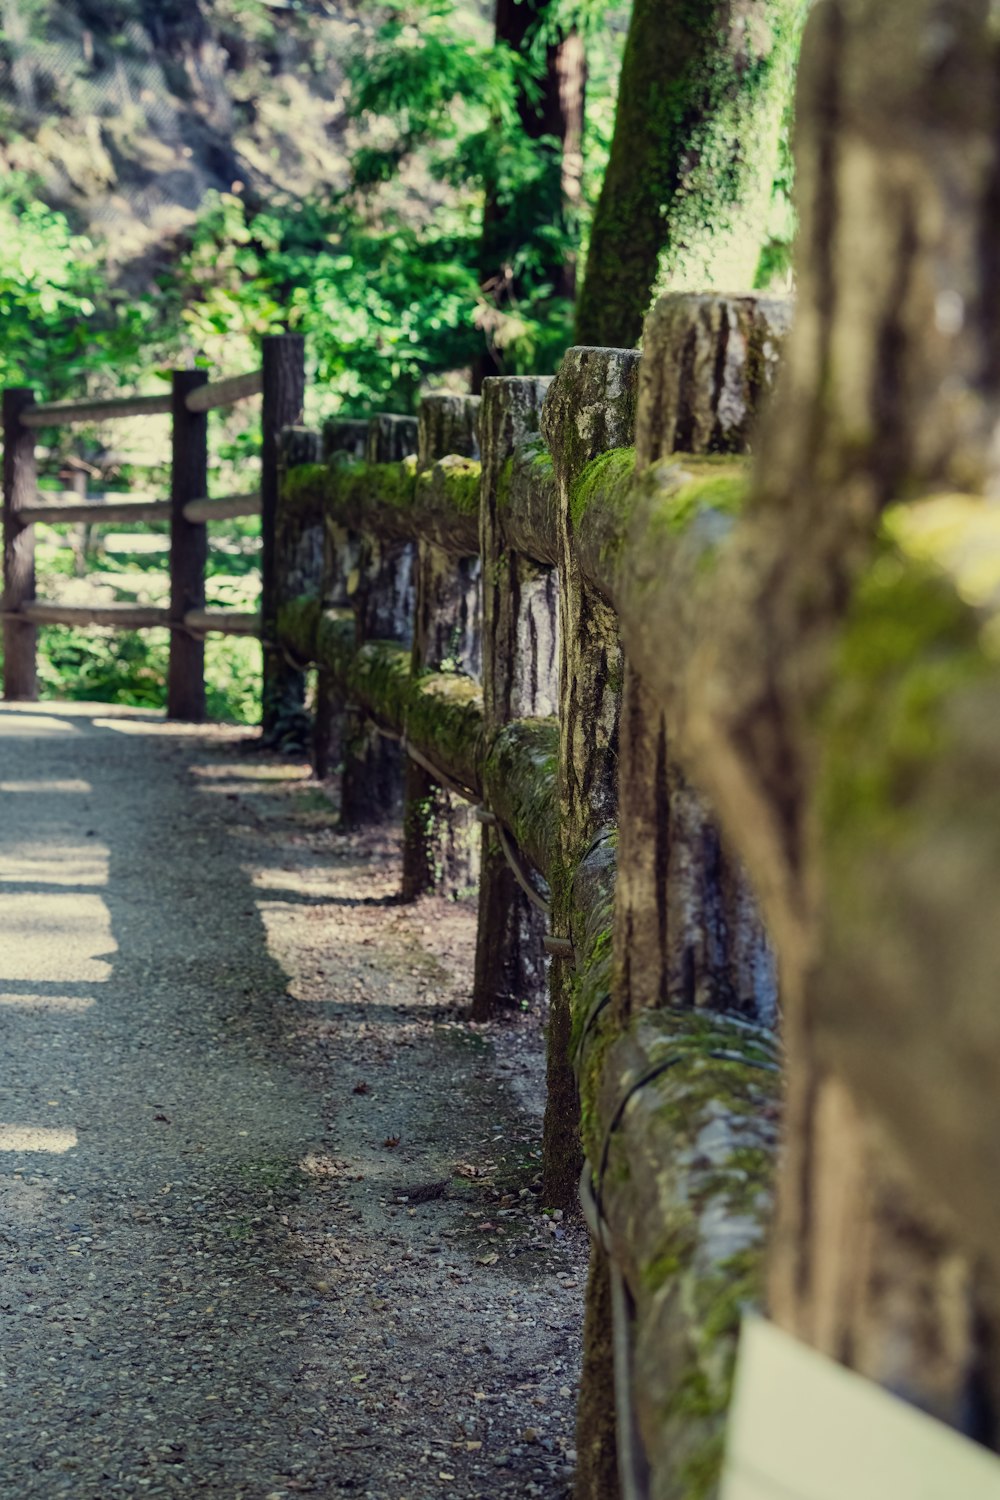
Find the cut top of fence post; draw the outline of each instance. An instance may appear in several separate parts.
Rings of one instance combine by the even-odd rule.
[[[284,470],[302,465],[319,463],[322,457],[323,441],[321,434],[314,430],[303,426],[285,426],[279,436],[279,467]]]
[[[636,426],[637,471],[674,452],[701,453],[745,453],[761,405],[774,385],[784,339],[791,324],[792,305],[789,299],[681,294],[662,296],[647,317],[644,331]]]
[[[561,484],[571,485],[587,463],[606,451],[630,446],[634,440],[637,389],[640,357],[638,351],[576,346],[568,351],[548,393],[542,413],[541,429],[554,461]]]
[[[323,458],[327,459],[338,453],[345,453],[354,461],[363,461],[366,455],[369,421],[365,419],[338,419],[328,420],[323,426],[322,437]]]
[[[483,472],[497,474],[519,445],[539,433],[543,403],[552,384],[552,377],[488,377],[483,381],[479,421]]]
[[[365,457],[368,463],[388,463],[399,462],[417,452],[418,421],[413,417],[390,414],[377,414],[371,418],[368,424]]]
[[[476,459],[480,457],[480,440],[478,427],[480,407],[480,398],[476,396],[447,394],[430,394],[421,401],[418,414],[418,468],[422,470],[430,467],[439,460],[451,454]]]

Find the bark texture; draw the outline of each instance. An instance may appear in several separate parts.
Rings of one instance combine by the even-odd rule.
[[[622,664],[615,613],[585,582],[574,547],[573,485],[588,462],[604,451],[629,444],[634,432],[638,356],[622,350],[576,349],[569,351],[545,401],[541,428],[553,458],[557,477],[560,550],[560,760],[560,867],[552,879],[551,925],[555,936],[570,937],[570,873],[599,830],[614,821],[616,810],[616,764]],[[579,1105],[569,1050],[571,1021],[571,973],[565,960],[552,964],[546,1113],[543,1152],[545,1191],[550,1201],[567,1207],[575,1198],[580,1166],[578,1135]]]
[[[298,743],[303,722],[304,682],[303,675],[287,663],[278,645],[276,635],[277,599],[277,578],[274,548],[276,521],[280,500],[280,446],[282,430],[302,422],[305,393],[305,347],[302,335],[283,334],[266,336],[262,342],[263,378],[262,415],[261,521],[262,548],[261,613],[263,670],[262,695],[262,737],[266,743],[279,744],[287,736]]]
[[[536,436],[548,380],[493,377],[484,382],[480,426],[483,460],[479,521],[479,543],[482,566],[482,671],[485,726],[488,744],[514,719],[551,716],[557,709],[557,586],[554,571],[537,567],[510,545],[505,526],[506,513],[504,477],[516,451]],[[472,1013],[479,1019],[543,998],[547,968],[542,943],[547,925],[543,913],[531,902],[514,875],[497,829],[485,824],[482,835],[476,965]],[[504,772],[493,778],[489,761],[484,776],[487,803],[497,812],[503,798]]]
[[[288,427],[281,432],[279,440],[279,475],[280,493],[274,529],[274,576],[275,608],[279,616],[285,602],[305,594],[320,594],[323,588],[325,541],[322,509],[315,499],[298,494],[291,498],[286,494],[285,477],[290,470],[318,461],[322,450],[321,435],[303,427]],[[289,701],[276,737],[282,748],[304,750],[315,741],[314,720],[305,705],[305,673],[300,671],[302,700],[298,712],[293,712]],[[296,665],[282,652],[286,667],[293,671]]]
[[[466,555],[456,556],[423,535],[415,544],[416,591],[411,668],[416,675],[429,670],[454,672],[478,681],[481,664],[478,537]],[[406,766],[402,892],[405,901],[433,891],[455,897],[472,893],[478,883],[480,831],[470,806],[436,779],[427,767],[410,757]],[[449,467],[457,462],[470,479],[477,477],[479,400],[475,397],[432,395],[421,401],[418,417],[417,485],[428,508],[447,513]],[[478,510],[478,486],[467,486],[474,515]]]
[[[4,609],[16,610],[35,597],[34,528],[23,526],[18,517],[20,508],[35,501],[37,482],[34,434],[20,423],[20,414],[34,403],[34,393],[28,389],[10,388],[3,393],[4,455],[3,485],[4,559]],[[5,618],[4,623],[4,694],[6,699],[32,701],[37,697],[36,656],[37,629],[26,622]]]
[[[635,345],[656,290],[712,291],[751,290],[766,233],[772,185],[777,169],[781,119],[791,97],[794,62],[804,6],[799,0],[635,0],[626,42],[611,153],[595,215],[575,333],[579,344]]]
[[[204,370],[175,371],[172,378],[171,455],[170,618],[172,624],[167,689],[167,713],[172,718],[200,723],[205,718],[204,639],[188,632],[182,624],[187,611],[205,609],[205,573],[208,549],[207,526],[186,520],[183,512],[187,502],[207,495],[208,464],[207,415],[187,411],[186,395],[208,381]]]
[[[411,646],[415,589],[414,570],[415,550],[412,543],[385,537],[358,528],[358,564],[347,580],[347,590],[355,616],[357,646],[367,641],[396,641]],[[341,783],[341,826],[347,829],[398,817],[404,805],[405,759],[398,745],[378,733],[371,721],[354,705],[349,703],[345,715],[343,738],[343,771]],[[417,427],[415,419],[385,414],[372,417],[367,430],[366,464],[399,466],[416,451]]]

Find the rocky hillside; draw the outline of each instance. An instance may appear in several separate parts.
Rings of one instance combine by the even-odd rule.
[[[366,25],[348,0],[0,0],[0,159],[9,168],[27,170],[43,179],[44,196],[105,242],[119,268],[143,261],[190,226],[208,190],[245,191],[260,201],[277,191],[305,193],[321,184],[340,185],[346,179],[351,130],[344,113],[345,61]]]

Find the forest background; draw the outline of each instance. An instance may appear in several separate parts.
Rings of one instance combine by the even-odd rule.
[[[41,399],[161,389],[172,368],[203,364],[215,377],[257,367],[259,336],[289,328],[305,334],[309,374],[307,422],[384,410],[411,412],[426,389],[467,391],[488,374],[552,373],[573,341],[627,344],[637,340],[642,306],[664,285],[708,290],[722,278],[784,289],[794,227],[788,142],[795,47],[805,0],[762,0],[757,9],[781,13],[760,55],[762,111],[737,40],[717,34],[728,5],[711,0],[606,5],[586,0],[388,0],[0,0],[0,374],[4,386],[31,385]],[[47,528],[38,555],[49,598],[165,602],[165,534]],[[162,706],[167,632],[43,631],[39,665],[47,694]],[[164,492],[167,425],[148,420],[132,428],[43,435],[43,485]],[[208,643],[209,712],[250,723],[258,717],[259,645],[232,637]],[[211,549],[210,604],[254,608],[258,586],[255,523],[227,522]],[[211,421],[213,476],[218,494],[254,488],[259,439],[253,415],[240,411]],[[637,244],[644,170],[655,276],[642,264],[633,289],[615,222]],[[692,63],[669,31],[706,42]],[[756,200],[750,229],[730,210],[750,194]],[[593,247],[593,275],[580,276]]]

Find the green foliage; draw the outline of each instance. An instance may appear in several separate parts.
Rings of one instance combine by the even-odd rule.
[[[610,99],[617,75],[618,45],[603,9],[555,1],[532,3],[520,49],[475,34],[454,0],[394,0],[383,23],[351,65],[351,111],[362,126],[378,121],[374,144],[355,156],[354,185],[362,191],[392,182],[410,159],[476,208],[476,230],[467,264],[478,285],[473,323],[506,373],[552,372],[572,337],[572,305],[565,293],[565,271],[579,248],[603,171],[611,123]],[[586,32],[589,44],[588,119],[597,123],[584,137],[583,213],[565,204],[560,141],[540,133],[532,117],[549,61],[549,48],[574,26]]]
[[[396,219],[369,227],[352,199],[344,195],[324,204],[306,200],[255,213],[241,198],[217,194],[199,224],[191,249],[182,262],[183,318],[190,339],[211,357],[232,367],[239,351],[249,358],[259,335],[289,325],[307,336],[313,416],[414,409],[421,385],[432,373],[468,364],[476,343],[469,312],[475,298],[474,256],[475,230],[468,216],[454,210],[422,233]]]
[[[151,314],[147,308],[112,291],[100,253],[91,241],[74,233],[65,216],[41,203],[27,177],[11,174],[0,187],[0,323],[4,329],[0,352],[0,385],[29,385],[48,400],[99,389],[113,381],[116,386],[138,367]]]

